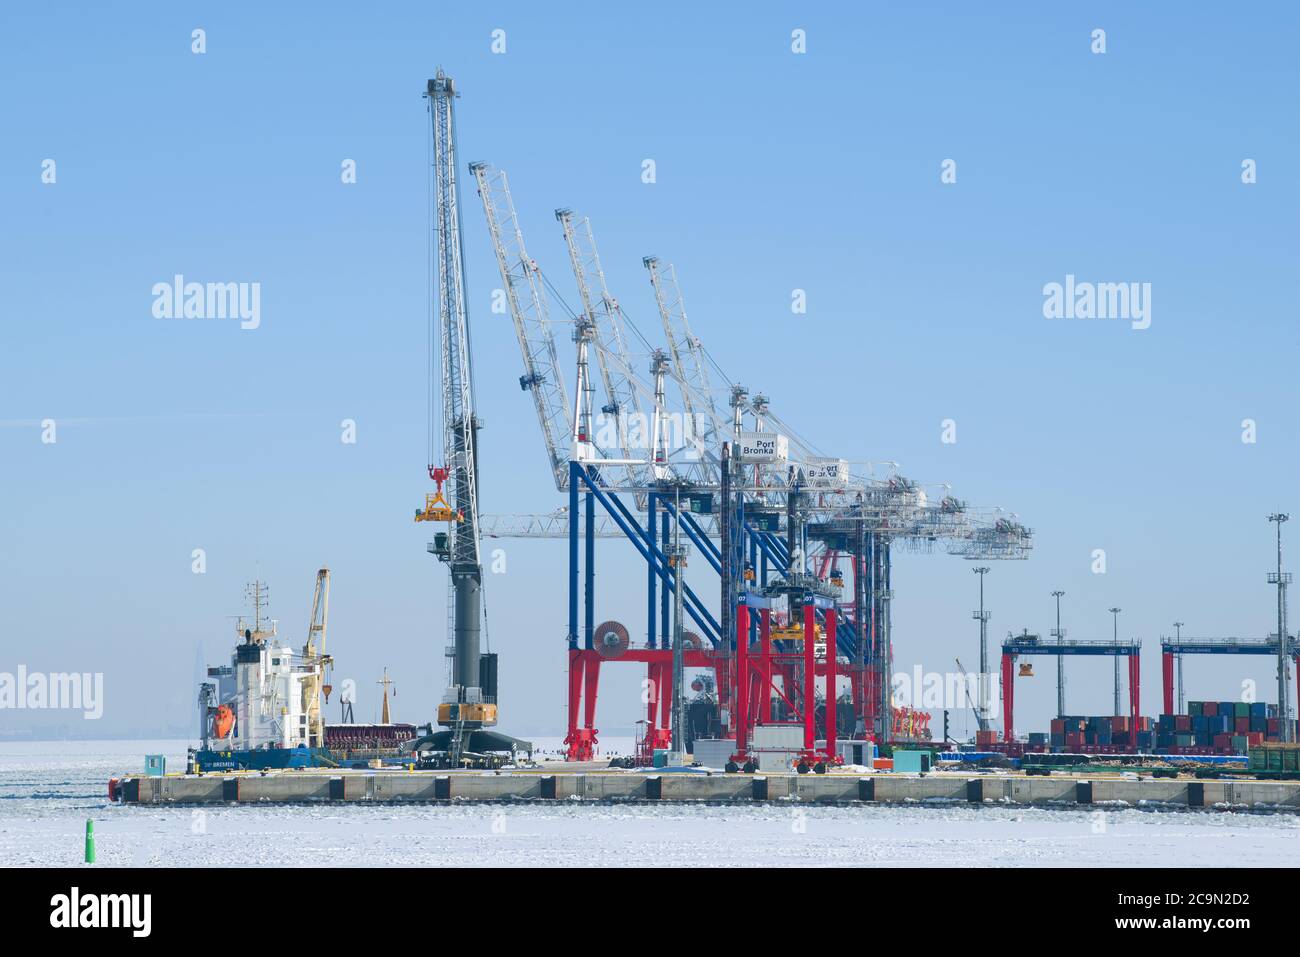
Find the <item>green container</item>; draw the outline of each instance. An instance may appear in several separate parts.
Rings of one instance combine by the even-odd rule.
[[[1256,746],[1250,749],[1249,769],[1257,771],[1294,772],[1300,771],[1300,748],[1293,746],[1275,745],[1269,746]]]
[[[1231,738],[1231,746],[1234,753],[1239,754],[1245,753],[1249,746],[1249,739],[1244,735],[1233,735]]]
[[[1189,716],[1196,717],[1202,716],[1204,712],[1203,706],[1203,702],[1196,701],[1192,701],[1187,704]]]
[[[893,756],[893,772],[914,773],[928,772],[931,767],[932,752],[926,751],[895,750]]]
[[[1234,702],[1234,717],[1249,717],[1250,713],[1250,707],[1249,703],[1243,702]]]

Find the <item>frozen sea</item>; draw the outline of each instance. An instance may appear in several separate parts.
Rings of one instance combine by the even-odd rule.
[[[0,866],[81,864],[85,821],[94,819],[99,866],[312,865],[497,866],[776,866],[1186,866],[1294,865],[1300,858],[1300,816],[1288,811],[1273,814],[1103,809],[1087,811],[956,805],[831,807],[637,805],[509,805],[160,808],[110,804],[107,799],[107,778],[142,769],[144,753],[166,753],[170,768],[184,767],[185,741],[120,741],[112,742],[0,742]]]

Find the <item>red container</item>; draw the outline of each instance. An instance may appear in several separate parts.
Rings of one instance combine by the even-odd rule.
[[[1202,715],[1209,717],[1213,717],[1218,715],[1218,702],[1204,702],[1202,706]]]
[[[1271,737],[1280,735],[1281,727],[1280,719],[1276,718],[1267,718],[1267,734]]]
[[[1057,718],[1050,721],[1050,729],[1051,733],[1061,734],[1065,733],[1065,725],[1066,723],[1064,719]]]
[[[1191,717],[1188,715],[1175,715],[1175,730],[1178,732],[1190,732],[1192,729]]]
[[[1130,719],[1126,716],[1116,716],[1111,718],[1111,728],[1113,732],[1120,732],[1127,733],[1129,729]]]
[[[1213,739],[1215,751],[1228,751],[1231,747],[1231,735],[1226,733],[1215,734]]]
[[[1234,719],[1235,723],[1235,729],[1237,734],[1248,734],[1250,731],[1250,721],[1249,717],[1238,717]]]

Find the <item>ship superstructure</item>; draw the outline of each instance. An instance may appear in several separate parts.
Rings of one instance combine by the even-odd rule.
[[[319,570],[312,619],[305,646],[299,651],[277,636],[277,622],[264,615],[267,605],[267,585],[254,581],[246,589],[252,610],[251,621],[242,616],[236,621],[236,643],[229,665],[209,667],[198,696],[201,748],[195,759],[200,768],[267,767],[322,763],[325,738],[320,703],[320,694],[330,692],[324,675],[332,660],[322,652],[328,595],[328,569]]]

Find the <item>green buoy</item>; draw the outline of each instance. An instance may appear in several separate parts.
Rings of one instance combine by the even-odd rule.
[[[93,819],[87,819],[86,823],[85,840],[85,863],[92,864],[96,861]]]

